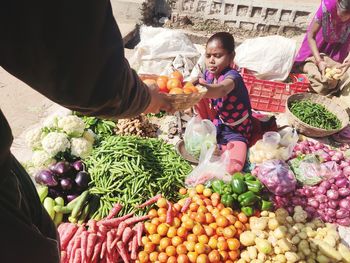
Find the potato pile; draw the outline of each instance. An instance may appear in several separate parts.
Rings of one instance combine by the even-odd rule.
[[[157,133],[158,127],[157,125],[150,122],[146,116],[142,115],[139,116],[134,118],[128,119],[121,119],[116,123],[115,132],[116,134],[121,135],[136,135],[142,137],[153,137],[151,138],[157,137]]]
[[[340,243],[340,238],[334,225],[328,224],[324,224],[321,220],[317,219],[307,222],[307,214],[300,206],[296,206],[294,210],[293,216],[290,216],[286,210],[282,208],[277,209],[275,213],[271,212],[263,211],[260,218],[254,217],[250,217],[250,226],[251,230],[241,233],[240,238],[241,244],[247,248],[241,252],[241,259],[236,263],[243,263],[247,262],[256,263],[291,263],[295,262],[304,263],[314,263],[318,262],[323,263],[339,262],[350,263],[350,250]]]
[[[328,80],[339,80],[341,76],[341,71],[342,73],[341,69],[339,69],[335,67],[331,68],[326,68],[325,73],[326,73],[325,76]]]

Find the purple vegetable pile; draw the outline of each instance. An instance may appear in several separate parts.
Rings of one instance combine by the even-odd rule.
[[[90,175],[85,171],[85,167],[84,163],[80,160],[70,163],[66,161],[61,161],[51,166],[47,169],[41,170],[35,175],[35,179],[36,183],[43,185],[48,186],[49,190],[48,194],[51,198],[55,198],[59,196],[64,198],[66,202],[69,202],[76,198],[82,192],[87,189],[90,181]]]

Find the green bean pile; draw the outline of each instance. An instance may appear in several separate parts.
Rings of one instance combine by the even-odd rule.
[[[110,136],[104,138],[93,151],[90,157],[85,161],[92,180],[90,187],[90,192],[100,196],[100,206],[97,212],[92,217],[98,219],[105,217],[116,201],[124,205],[121,214],[126,214],[134,210],[135,205],[140,204],[159,193],[161,193],[170,200],[175,200],[179,188],[183,187],[185,177],[190,173],[192,168],[188,162],[184,160],[174,151],[174,147],[161,140],[148,138],[146,139],[134,136]],[[143,214],[145,210],[138,210],[137,214]]]
[[[337,129],[341,128],[341,121],[337,117],[337,116],[327,110],[322,104],[314,103],[309,100],[303,100],[301,101],[297,101],[293,103],[290,108],[291,112],[298,118],[305,123],[309,124],[311,126],[322,129],[329,130]]]

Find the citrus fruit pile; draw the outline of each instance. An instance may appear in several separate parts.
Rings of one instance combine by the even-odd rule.
[[[183,80],[183,76],[180,72],[176,71],[174,71],[168,76],[160,76],[155,79],[146,79],[143,81],[147,84],[155,84],[159,87],[159,91],[163,93],[176,94],[184,94],[199,93],[198,89],[194,86],[192,82],[184,82]]]
[[[146,235],[142,239],[142,249],[138,255],[138,262],[142,263],[147,262],[177,262],[181,263],[186,262],[206,263],[213,262],[234,262],[239,258],[240,252],[239,234],[249,228],[248,219],[244,214],[235,212],[230,208],[225,208],[220,201],[220,195],[201,185],[197,185],[194,189],[180,189],[180,194],[188,196],[173,204],[161,197],[157,202],[157,209],[151,209],[148,214],[152,220],[145,222]]]

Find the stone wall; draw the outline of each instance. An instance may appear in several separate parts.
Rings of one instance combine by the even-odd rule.
[[[282,0],[278,1],[266,0],[177,0],[172,10],[172,20],[175,21],[183,16],[201,18],[205,21],[211,21],[220,22],[230,27],[241,28],[241,29],[263,31],[268,32],[272,34],[277,33],[292,31],[296,29],[301,30],[305,30],[308,24],[319,4],[319,1],[302,1]]]

